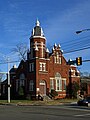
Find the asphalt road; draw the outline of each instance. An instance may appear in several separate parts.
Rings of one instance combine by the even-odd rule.
[[[74,105],[70,106],[62,106],[64,105],[60,106],[23,106],[7,105],[0,105],[0,120],[85,120],[85,119],[89,120],[90,118],[90,107],[82,107],[72,106]]]

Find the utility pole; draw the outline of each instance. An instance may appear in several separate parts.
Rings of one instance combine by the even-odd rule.
[[[10,83],[10,73],[9,72],[10,68],[9,59],[8,60],[8,103],[10,103],[10,86],[11,88]]]

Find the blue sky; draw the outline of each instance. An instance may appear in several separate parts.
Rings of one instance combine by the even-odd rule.
[[[29,38],[31,34],[32,29],[35,25],[36,19],[38,18],[40,22],[47,40],[47,46],[51,47],[52,45],[53,47],[54,43],[58,44],[61,44],[61,49],[63,49],[65,53],[66,52],[77,49],[90,46],[90,31],[84,32],[78,35],[74,32],[78,30],[90,28],[90,0],[0,0],[0,61],[5,60],[7,55],[8,56],[9,56],[11,60],[15,60],[16,58],[15,54],[12,54],[12,50],[17,44],[22,43],[26,43],[29,47]],[[82,56],[83,60],[89,59],[90,61],[90,49],[86,49],[86,50],[64,54],[64,55],[67,60],[70,58],[73,60],[78,56]],[[84,62],[83,65],[78,67],[79,70],[84,72],[86,71],[90,73],[90,62]],[[1,71],[7,71],[7,65],[3,64],[0,64],[1,68],[0,66]]]

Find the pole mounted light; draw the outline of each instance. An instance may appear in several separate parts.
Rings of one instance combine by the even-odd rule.
[[[90,31],[90,29],[82,29],[84,30],[76,31],[76,34],[78,34],[84,31]]]

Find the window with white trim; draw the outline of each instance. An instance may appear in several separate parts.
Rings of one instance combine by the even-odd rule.
[[[61,57],[59,57],[59,62],[61,65]]]
[[[46,63],[43,63],[43,71],[46,71]]]
[[[56,56],[54,56],[54,63],[56,63]]]
[[[29,83],[29,91],[33,91],[34,89],[34,84],[33,80],[30,80]]]
[[[50,79],[50,90],[54,89],[54,79]]]
[[[58,79],[56,79],[56,91],[62,91],[62,80]]]
[[[59,56],[57,54],[57,63],[59,63]]]
[[[40,63],[40,71],[42,71],[42,63]]]
[[[54,56],[54,63],[61,64],[61,57],[57,54],[58,55]]]
[[[44,63],[40,62],[40,70],[38,71],[46,71],[46,63]]]

